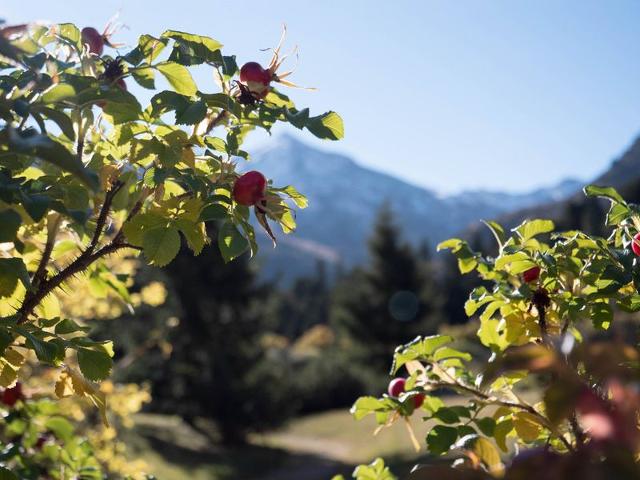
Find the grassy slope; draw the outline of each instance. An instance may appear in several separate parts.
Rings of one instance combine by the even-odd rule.
[[[160,479],[219,480],[235,479],[294,480],[328,480],[336,473],[349,473],[355,464],[370,461],[377,456],[383,456],[403,470],[408,463],[418,458],[410,442],[406,429],[402,421],[372,437],[376,425],[371,418],[356,423],[346,411],[332,411],[295,420],[284,430],[253,437],[250,446],[240,449],[223,449],[216,446],[176,418],[151,415],[141,415],[137,417],[137,427],[126,436],[133,454],[145,460],[154,474]],[[426,429],[416,417],[415,422],[417,439],[423,439]]]

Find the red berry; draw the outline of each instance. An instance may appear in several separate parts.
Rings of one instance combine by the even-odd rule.
[[[233,187],[233,198],[237,203],[248,206],[254,205],[265,197],[267,181],[263,174],[257,171],[250,171],[240,176],[236,181]]]
[[[259,63],[255,62],[247,62],[241,67],[240,72],[240,79],[242,83],[252,82],[261,83],[267,86],[271,81],[272,77],[270,72],[262,67]]]
[[[425,399],[425,395],[423,394],[417,394],[413,396],[414,406],[416,408],[420,408],[423,404]]]
[[[6,406],[13,407],[18,400],[25,399],[22,390],[22,386],[20,382],[17,382],[15,386],[5,389],[2,394],[1,400]]]
[[[539,277],[541,269],[540,267],[536,266],[535,266],[523,272],[523,278],[526,283],[530,283],[536,281]]]
[[[634,253],[636,256],[640,256],[640,233],[637,233],[633,238],[632,245],[632,249]]]
[[[265,69],[257,62],[248,62],[243,65],[240,70],[240,81],[247,86],[250,92],[263,98],[269,92],[272,75],[270,71]]]
[[[391,397],[395,397],[395,398],[399,397],[401,393],[405,392],[405,386],[406,380],[403,378],[394,378],[389,384],[388,389],[388,393]]]
[[[91,27],[84,27],[81,32],[81,37],[83,44],[87,44],[89,47],[89,52],[95,54],[99,56],[102,55],[105,43],[103,35],[98,32],[95,28]]]

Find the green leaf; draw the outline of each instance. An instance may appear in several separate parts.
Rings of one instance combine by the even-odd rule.
[[[10,148],[13,148],[17,152],[22,154],[40,158],[57,166],[79,178],[86,185],[93,190],[98,189],[98,180],[96,175],[91,171],[86,169],[81,161],[61,144],[52,140],[49,137],[39,134],[23,137],[13,130],[9,130],[8,135]]]
[[[42,114],[50,120],[55,122],[65,136],[70,140],[75,140],[75,132],[72,120],[64,113],[60,111],[56,110],[52,108],[41,106],[34,108],[34,110]]]
[[[172,38],[176,43],[176,48],[172,54],[170,60],[179,61],[185,64],[199,64],[205,62],[211,62],[217,65],[224,65],[224,61],[219,50],[223,47],[221,43],[209,37],[177,31],[169,30],[162,33],[162,38]]]
[[[57,438],[61,440],[66,441],[70,440],[74,433],[74,427],[68,420],[63,417],[59,416],[52,416],[45,421],[45,427],[49,430],[53,432]]]
[[[602,187],[594,185],[588,185],[583,189],[586,196],[591,197],[599,197],[606,198],[614,202],[619,203],[623,205],[627,205],[627,204],[621,195],[617,191],[614,187]]]
[[[248,250],[250,246],[247,240],[232,222],[226,221],[219,230],[218,239],[218,244],[222,255],[225,262],[228,262],[239,256]]]
[[[18,258],[0,258],[0,297],[8,297],[13,294],[19,281],[28,289],[30,285],[30,280],[28,272],[22,259]]]
[[[34,350],[39,361],[53,365],[57,365],[61,359],[61,353],[55,343],[42,340],[31,333],[24,328],[16,327],[15,331],[26,338],[26,345],[30,348]]]
[[[611,306],[607,303],[602,302],[598,302],[591,306],[590,314],[593,324],[596,328],[603,329],[608,329],[613,319],[613,310]]]
[[[304,195],[297,191],[298,190],[294,187],[290,185],[279,190],[286,194],[298,207],[303,209],[308,207],[308,199]]]
[[[459,422],[460,418],[452,408],[446,407],[441,407],[433,414],[433,418],[434,418],[446,424],[454,424]]]
[[[188,245],[195,255],[199,255],[204,247],[208,239],[205,233],[202,223],[190,221],[185,219],[178,219],[174,221],[175,225],[185,237]]]
[[[433,353],[441,347],[453,341],[453,337],[446,335],[434,335],[425,337],[418,337],[408,344],[398,347],[394,356],[391,373],[393,374],[409,361],[414,360],[432,360]]]
[[[483,434],[489,437],[493,437],[495,430],[496,422],[493,418],[489,417],[485,417],[475,419],[475,423]]]
[[[135,81],[141,86],[148,89],[153,90],[155,89],[155,76],[154,71],[150,66],[145,68],[140,68],[132,70],[132,75]]]
[[[87,332],[91,329],[90,327],[82,326],[72,320],[68,319],[64,319],[55,325],[55,333],[59,335],[65,335],[78,332]]]
[[[49,89],[45,90],[40,98],[40,102],[47,104],[55,103],[59,102],[75,97],[76,93],[75,88],[71,85],[63,83],[58,83],[53,85]]]
[[[155,228],[145,231],[143,235],[142,247],[145,255],[151,264],[161,267],[166,265],[172,261],[178,253],[180,248],[180,236],[178,230],[174,227],[167,227],[165,228]]]
[[[476,435],[468,435],[460,439],[456,444],[456,447],[468,451],[473,452],[478,459],[483,463],[489,472],[497,474],[503,470],[503,467],[498,449],[486,438]]]
[[[523,241],[529,240],[537,235],[552,232],[555,227],[553,221],[549,220],[537,219],[532,220],[527,220],[513,230],[518,233]]]
[[[213,203],[204,207],[200,213],[199,221],[204,221],[204,222],[216,220],[222,220],[226,219],[229,215],[227,207],[221,204],[217,203]]]
[[[56,26],[56,30],[58,37],[73,45],[79,49],[81,48],[81,32],[74,24],[70,23],[64,23]]]
[[[110,374],[113,362],[108,352],[104,350],[95,350],[87,348],[79,348],[77,351],[77,357],[81,372],[88,379],[94,381],[98,381],[106,379]]]
[[[458,428],[441,425],[437,425],[430,430],[426,438],[427,447],[430,452],[436,455],[441,455],[447,452],[457,439],[458,435]]]
[[[16,239],[17,232],[21,224],[21,218],[18,213],[11,209],[8,209],[0,212],[0,243],[5,242],[12,242]]]
[[[367,396],[358,398],[351,408],[350,412],[356,420],[360,420],[370,414],[380,411],[389,410],[388,406],[384,401],[374,397],[370,396]]]
[[[181,125],[193,125],[200,122],[205,118],[207,111],[207,106],[205,102],[201,100],[192,103],[185,109],[180,111],[176,111],[176,115],[175,120],[176,124]]]
[[[308,130],[317,137],[322,139],[337,140],[344,138],[344,127],[342,118],[337,113],[330,111],[318,116],[309,118],[306,124]]]
[[[373,462],[368,465],[361,465],[357,466],[353,473],[353,478],[356,480],[397,480],[397,478],[393,475],[388,467],[386,467],[384,461],[380,458],[376,458]]]
[[[163,50],[169,41],[165,39],[159,39],[149,35],[143,35],[139,37],[138,46],[135,48],[124,57],[124,60],[134,65],[136,65],[144,61],[150,63],[154,61]]]
[[[189,96],[194,96],[197,92],[197,87],[188,69],[182,65],[171,62],[167,62],[156,65],[156,67],[164,76],[177,93],[183,94]]]

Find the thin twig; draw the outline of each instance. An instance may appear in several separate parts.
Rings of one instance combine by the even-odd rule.
[[[491,404],[522,410],[527,412],[534,416],[562,442],[568,450],[573,451],[573,447],[562,435],[555,431],[548,419],[537,411],[533,406],[499,399],[483,392],[463,384],[456,380],[455,383],[433,381],[429,381],[426,385],[436,388],[448,388],[464,392],[472,395]]]

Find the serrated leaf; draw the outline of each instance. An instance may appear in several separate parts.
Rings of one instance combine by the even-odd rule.
[[[81,161],[61,144],[43,135],[37,134],[26,137],[22,137],[13,130],[9,130],[8,134],[9,140],[9,146],[17,152],[22,154],[40,158],[55,165],[76,176],[86,185],[93,190],[98,189],[98,178],[94,173],[86,169]]]
[[[205,102],[201,100],[189,104],[190,105],[185,109],[180,111],[176,111],[175,123],[179,125],[192,125],[196,124],[200,122],[205,118],[207,111],[207,107]]]
[[[523,242],[540,234],[548,233],[553,231],[555,227],[553,221],[549,220],[537,219],[532,220],[526,220],[519,226],[514,229],[520,236]]]
[[[302,194],[293,186],[289,185],[280,190],[287,195],[298,207],[303,209],[308,207],[308,201],[307,197]]]
[[[15,240],[17,233],[22,221],[20,215],[12,209],[8,209],[0,212],[0,243],[5,242],[12,242]]]
[[[144,253],[151,264],[161,267],[166,265],[172,261],[178,253],[180,248],[180,236],[178,230],[174,227],[167,227],[165,228],[155,228],[148,230],[143,233],[142,245]]]
[[[113,363],[112,359],[106,351],[96,350],[85,348],[79,348],[77,351],[78,364],[83,375],[88,379],[94,381],[104,380],[109,377]]]
[[[208,239],[205,228],[204,223],[190,221],[186,219],[177,219],[174,223],[175,225],[185,237],[188,245],[195,255],[199,255],[201,252]]]
[[[136,69],[132,71],[132,75],[134,79],[138,84],[144,88],[152,90],[156,89],[155,88],[155,76],[154,71],[151,67],[142,68]]]
[[[344,138],[344,127],[342,118],[337,113],[330,111],[318,116],[309,118],[306,124],[307,129],[315,136],[322,139],[337,140]]]
[[[427,435],[426,441],[428,450],[435,455],[441,455],[447,452],[457,439],[458,437],[458,428],[441,425],[437,425],[431,429]]]
[[[13,294],[19,281],[27,288],[30,286],[30,280],[28,272],[22,259],[18,258],[0,258],[0,297],[8,297]]]
[[[64,83],[57,83],[45,90],[39,100],[41,103],[48,104],[60,102],[71,98],[75,97],[76,93],[75,88],[71,85]]]
[[[189,71],[185,66],[171,62],[165,62],[155,66],[163,75],[174,89],[177,93],[189,96],[194,96],[197,92],[197,87]]]
[[[218,239],[218,245],[224,260],[228,262],[236,258],[248,250],[250,247],[249,243],[232,222],[226,221],[219,230]]]
[[[476,435],[467,435],[459,440],[456,444],[456,448],[460,448],[472,453],[478,460],[482,462],[489,472],[497,476],[501,476],[504,470],[504,466],[501,461],[500,455],[498,449],[486,438]]]
[[[601,197],[606,198],[614,202],[626,205],[626,203],[622,196],[618,193],[616,189],[612,187],[602,187],[594,185],[589,185],[583,188],[585,194],[590,197]]]

